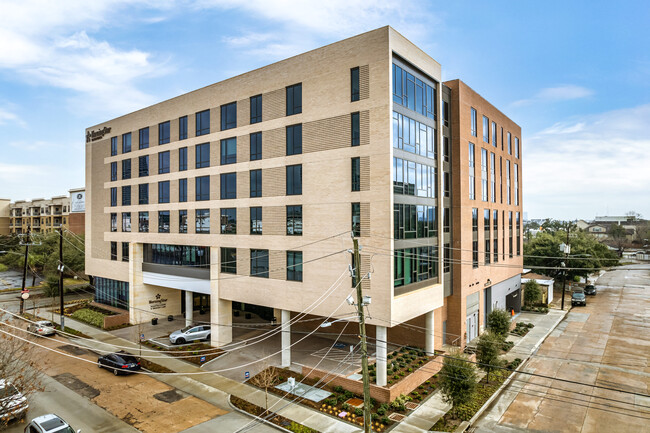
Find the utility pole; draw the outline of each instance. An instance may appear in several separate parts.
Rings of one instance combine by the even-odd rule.
[[[59,229],[59,266],[59,283],[60,305],[60,321],[61,331],[65,333],[64,316],[64,296],[63,273],[64,268],[63,261],[63,229],[61,226]]]
[[[354,252],[353,250],[354,270],[354,279],[357,297],[357,304],[359,319],[359,329],[361,340],[362,368],[364,405],[364,433],[371,433],[370,393],[368,369],[368,358],[365,327],[364,310],[363,310],[365,303],[363,299],[361,284],[360,256],[359,251],[358,239],[353,238]]]
[[[566,236],[566,243],[564,246],[565,260],[564,264],[565,264],[563,283],[562,289],[561,310],[564,310],[565,296],[565,292],[566,280],[568,275],[568,271],[566,269],[566,264],[568,261],[568,257],[570,252],[569,237],[571,223],[567,221]]]
[[[23,296],[26,292],[25,286],[26,282],[26,275],[28,259],[28,253],[30,242],[28,238],[28,241],[25,245],[24,268],[23,270],[22,285],[20,303],[20,315],[24,315],[24,307],[25,299]],[[30,229],[28,225],[27,235],[29,239],[30,233]]]

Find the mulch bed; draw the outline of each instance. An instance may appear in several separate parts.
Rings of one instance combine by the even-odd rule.
[[[262,408],[238,397],[231,395],[230,400],[234,406],[250,414],[257,416],[264,416],[264,419],[274,424],[292,431],[297,431],[301,433],[319,433],[318,431],[299,424],[272,412],[269,413]]]
[[[181,358],[186,361],[199,366],[219,357],[226,352],[219,348],[212,348],[209,344],[201,343],[192,344],[192,345],[167,348],[158,345],[150,341],[146,341],[141,343],[143,345],[152,348],[171,356]],[[200,358],[204,358],[203,362]]]

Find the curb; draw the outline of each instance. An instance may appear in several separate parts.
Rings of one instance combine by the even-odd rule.
[[[261,422],[282,432],[292,433],[291,431],[275,424],[262,418],[257,417],[233,405],[231,401],[232,394],[228,394],[228,404],[232,409],[257,422]],[[273,412],[277,415],[277,413]]]

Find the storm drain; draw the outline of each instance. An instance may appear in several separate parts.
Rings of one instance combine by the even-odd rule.
[[[65,373],[52,377],[57,381],[80,395],[90,399],[97,397],[101,392],[97,389],[87,384],[79,379],[75,376],[69,373]]]
[[[173,403],[182,399],[187,396],[179,392],[175,388],[167,391],[159,393],[153,395],[153,397],[160,401],[168,403]]]
[[[395,413],[395,412],[388,416],[389,419],[395,422],[399,422],[405,419],[406,417],[407,416],[397,413]]]
[[[58,347],[58,349],[60,349],[71,354],[78,356],[85,355],[91,353],[87,350],[76,346],[70,345],[63,345]]]

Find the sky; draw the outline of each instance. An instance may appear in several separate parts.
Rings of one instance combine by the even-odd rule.
[[[227,78],[375,28],[390,25],[442,64],[443,80],[460,78],[522,127],[523,208],[529,218],[592,219],[597,215],[622,215],[633,210],[650,219],[650,36],[647,30],[650,2],[640,0],[617,3],[595,0],[530,2],[526,1],[301,0],[178,0],[0,0],[0,198],[19,200],[62,195],[85,184],[85,128]]]

